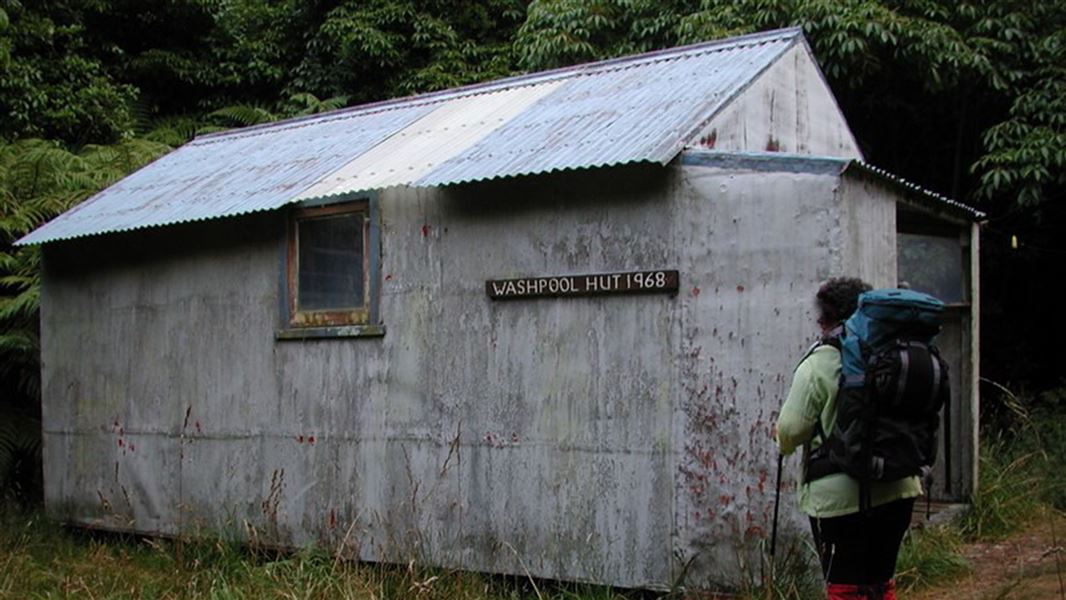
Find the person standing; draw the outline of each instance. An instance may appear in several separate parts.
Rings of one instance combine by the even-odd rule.
[[[830,600],[895,600],[894,572],[899,548],[910,521],[915,499],[923,493],[920,477],[912,476],[893,481],[876,481],[869,483],[869,508],[860,511],[860,483],[845,473],[834,473],[810,481],[806,480],[807,457],[824,442],[826,432],[832,432],[837,414],[837,394],[842,366],[840,350],[829,341],[839,336],[844,322],[856,309],[859,295],[872,288],[858,278],[839,277],[828,280],[817,290],[816,298],[817,320],[823,339],[813,347],[797,366],[789,392],[776,424],[776,440],[782,455],[789,455],[801,447],[804,454],[804,478],[798,490],[799,507],[809,518]]]

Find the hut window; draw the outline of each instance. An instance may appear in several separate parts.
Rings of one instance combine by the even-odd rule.
[[[913,289],[931,294],[948,304],[964,304],[969,301],[965,290],[968,283],[966,275],[968,251],[963,245],[963,237],[959,228],[929,220],[922,220],[910,215],[901,215],[897,240],[897,268],[898,280],[907,284]]]
[[[366,334],[374,312],[372,289],[374,281],[372,268],[378,263],[370,251],[376,230],[372,227],[370,201],[358,201],[324,207],[306,208],[294,211],[290,219],[287,244],[286,289],[287,295],[285,325],[288,329],[281,332],[278,337],[312,337],[313,332],[326,336]]]
[[[364,234],[365,218],[361,212],[334,215],[308,217],[297,220],[297,308],[301,311],[315,311],[362,308],[365,304]]]

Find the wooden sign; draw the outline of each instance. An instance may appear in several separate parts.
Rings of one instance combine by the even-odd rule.
[[[679,275],[677,270],[658,270],[600,274],[539,277],[486,281],[486,292],[491,299],[509,299],[543,297],[578,296],[610,294],[657,293],[676,293],[679,285]]]

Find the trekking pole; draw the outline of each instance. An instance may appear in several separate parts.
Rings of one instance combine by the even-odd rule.
[[[783,464],[783,454],[779,453],[777,462],[776,487],[774,507],[772,527],[771,543],[770,552],[771,563],[773,563],[775,555],[778,524],[779,504],[781,489],[781,476]]]

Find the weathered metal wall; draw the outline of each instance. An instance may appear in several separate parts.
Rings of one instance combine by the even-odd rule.
[[[897,196],[892,190],[881,182],[848,171],[841,180],[837,194],[838,215],[840,220],[839,240],[834,243],[839,248],[841,265],[838,271],[861,278],[876,288],[893,287],[897,284]]]
[[[862,160],[862,153],[829,87],[826,83],[812,55],[805,44],[797,44],[790,49],[704,126],[701,132],[693,141],[696,146],[728,151],[767,151]]]
[[[868,245],[869,229],[887,226],[844,205],[838,172],[685,166],[627,167],[440,189],[394,189],[381,193],[383,338],[276,341],[283,216],[275,213],[46,245],[42,311],[46,499],[51,514],[77,523],[149,532],[234,534],[272,543],[344,545],[362,559],[404,561],[410,558],[471,569],[650,587],[668,586],[690,559],[689,584],[731,584],[744,576],[743,549],[769,533],[775,458],[769,432],[797,359],[811,339],[816,283],[848,269],[871,278],[887,272],[875,252],[844,250]],[[680,294],[499,301],[488,300],[483,283],[489,278],[660,268],[680,269]],[[786,529],[802,528],[788,485],[783,506]]]
[[[831,175],[692,167],[686,170],[681,197],[690,210],[680,223],[679,246],[686,249],[680,266],[688,284],[681,302],[682,344],[680,349],[682,389],[678,404],[676,546],[684,560],[693,560],[691,570],[696,583],[729,584],[758,572],[745,572],[739,559],[749,556],[747,550],[770,533],[777,454],[769,433],[788,388],[793,367],[811,341],[814,328],[812,294],[819,281],[835,273],[840,259],[833,239],[841,233],[833,192],[838,179]],[[800,524],[787,475],[782,507],[784,530],[795,532]]]

